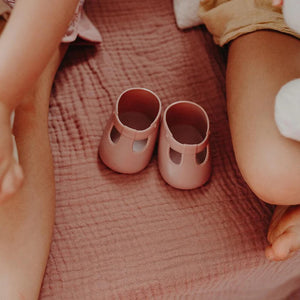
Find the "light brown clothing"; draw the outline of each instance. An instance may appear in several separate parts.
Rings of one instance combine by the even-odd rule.
[[[244,34],[259,30],[273,30],[292,35],[300,39],[300,34],[298,34],[293,31],[285,24],[281,9],[272,6],[272,0],[204,0],[200,5],[199,13],[202,20],[208,29],[212,34],[216,43],[221,46]]]

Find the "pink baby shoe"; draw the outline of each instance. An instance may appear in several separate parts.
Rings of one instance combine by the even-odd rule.
[[[158,153],[158,161],[160,173],[165,181],[172,186],[179,189],[194,189],[206,183],[210,176],[211,172],[211,164],[209,144],[209,119],[204,109],[195,103],[187,101],[179,101],[168,106],[164,113],[160,133]]]
[[[159,97],[149,90],[142,88],[132,88],[123,92],[118,99],[115,107],[109,120],[100,143],[99,150],[99,155],[102,160],[108,167],[117,172],[130,174],[139,172],[147,166],[151,158],[156,141],[159,126],[161,111],[161,103]]]

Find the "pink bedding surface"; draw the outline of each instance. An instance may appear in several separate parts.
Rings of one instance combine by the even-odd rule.
[[[226,300],[246,299],[286,299],[300,287],[300,254],[285,262],[272,264],[265,259],[266,234],[273,208],[256,198],[242,179],[234,158],[226,113],[225,80],[226,52],[214,45],[208,32],[202,27],[183,32],[176,29],[171,0],[129,0],[125,1],[109,0],[91,0],[86,2],[86,11],[103,36],[103,45],[95,47],[74,47],[70,49],[57,75],[53,89],[50,107],[49,128],[54,160],[57,192],[56,218],[53,241],[40,298],[45,299],[218,299]],[[160,96],[164,107],[176,100],[191,100],[203,106],[210,117],[212,129],[211,143],[213,166],[212,178],[204,187],[191,191],[181,191],[168,186],[162,179],[158,171],[156,154],[146,169],[135,175],[120,175],[106,168],[98,158],[97,149],[104,127],[119,94],[129,87],[144,87],[152,90]],[[291,298],[300,299],[299,295]]]

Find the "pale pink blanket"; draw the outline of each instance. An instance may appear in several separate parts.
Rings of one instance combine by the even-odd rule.
[[[273,208],[256,198],[242,179],[234,159],[227,119],[225,95],[225,52],[213,44],[210,34],[203,27],[184,32],[179,31],[175,25],[172,2],[168,0],[126,0],[92,0],[87,2],[86,12],[103,35],[103,44],[96,47],[75,47],[70,50],[56,78],[51,100],[49,128],[55,166],[57,197],[57,206],[54,236],[45,277],[41,292],[41,299],[170,299],[274,300],[285,299],[300,287],[300,254],[283,263],[270,263],[265,258],[266,234]],[[212,130],[211,144],[213,164],[213,175],[208,185],[193,191],[181,191],[168,186],[159,176],[156,154],[147,169],[136,175],[120,175],[106,168],[97,158],[97,149],[104,127],[119,94],[126,88],[142,86],[153,90],[161,97],[164,107],[175,100],[191,100],[202,105],[207,111],[211,120]],[[296,294],[289,299],[300,299]]]

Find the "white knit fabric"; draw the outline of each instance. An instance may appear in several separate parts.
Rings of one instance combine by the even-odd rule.
[[[282,87],[277,95],[275,103],[275,119],[280,133],[286,137],[299,141],[300,141],[300,79],[296,79],[289,82]]]
[[[278,93],[276,97],[275,104],[275,120],[278,128],[281,134],[286,137],[293,139],[300,142],[300,79],[296,79],[289,82],[282,87]],[[283,11],[284,18],[288,26],[290,26],[294,30],[300,33],[300,0],[284,0]]]
[[[283,14],[286,22],[289,27],[295,31],[299,33],[300,33],[300,1],[298,0],[285,0],[283,6]]]
[[[177,26],[181,29],[185,29],[196,26],[200,25],[202,22],[198,14],[199,7],[200,3],[200,0],[173,0],[174,10]]]

